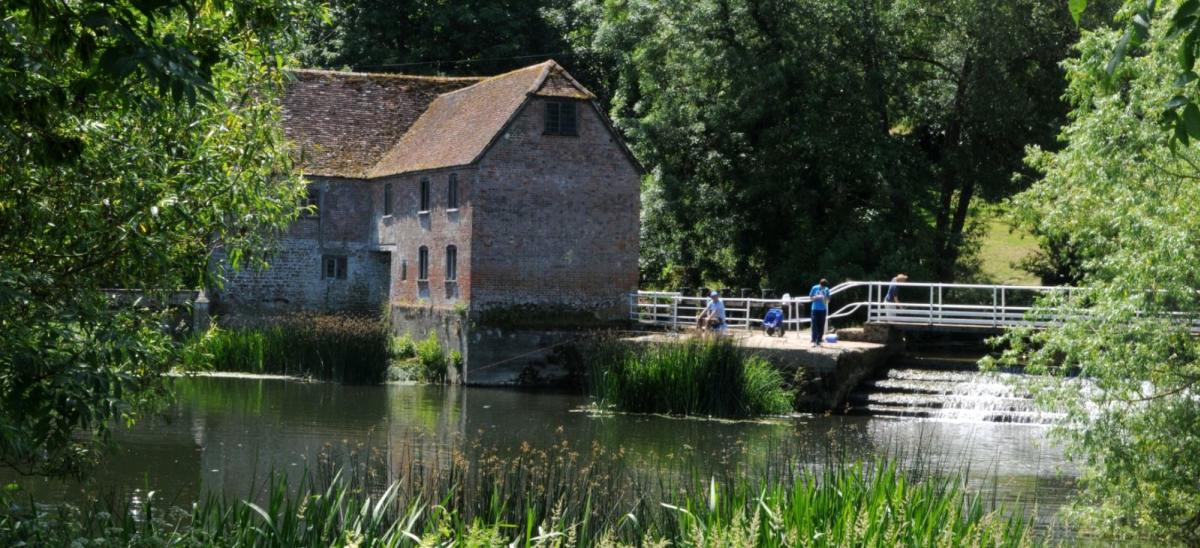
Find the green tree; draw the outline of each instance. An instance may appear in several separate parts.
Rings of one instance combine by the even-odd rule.
[[[450,2],[443,0],[333,0],[331,20],[310,27],[301,60],[311,66],[420,74],[495,74],[551,58],[561,57],[564,49],[560,35],[543,16],[541,11],[554,0],[466,0]]]
[[[303,183],[292,171],[275,98],[283,81],[281,53],[293,46],[290,30],[312,10],[298,0],[180,0],[153,2],[130,0],[18,0],[0,5],[0,244],[0,462],[33,474],[77,471],[90,460],[115,422],[131,422],[164,400],[162,374],[172,364],[173,348],[159,313],[142,305],[111,300],[102,289],[113,287],[159,289],[199,286],[207,275],[207,260],[215,242],[222,242],[237,265],[249,265],[275,232],[295,215]]]
[[[652,169],[643,194],[643,277],[652,282],[694,285],[712,279],[751,286],[804,287],[817,277],[876,277],[904,270],[919,277],[952,278],[971,244],[969,220],[975,200],[1001,200],[1027,185],[1029,178],[1013,180],[1028,144],[1053,145],[1055,131],[1065,119],[1062,70],[1057,67],[1077,33],[1065,6],[1057,0],[1021,0],[1016,2],[896,0],[886,2],[719,0],[692,2],[649,0],[614,2],[580,0],[555,18],[577,51],[576,60],[612,93],[611,114],[644,164]]]
[[[1063,72],[1059,65],[1078,36],[1067,9],[1060,0],[1016,0],[1001,2],[986,0],[896,0],[886,14],[895,44],[901,88],[892,101],[899,127],[917,141],[928,167],[935,200],[930,214],[934,224],[933,269],[937,279],[954,280],[962,252],[969,250],[972,207],[980,199],[993,203],[1023,189],[1031,180],[1022,162],[1026,145],[1052,146],[1059,127],[1065,122],[1066,106],[1060,99],[1063,89]]]
[[[1118,30],[1102,29],[1085,33],[1078,45],[1079,57],[1066,62],[1072,122],[1060,134],[1066,146],[1054,153],[1032,148],[1028,162],[1044,176],[1015,200],[1017,214],[1029,226],[1073,250],[1085,289],[1049,299],[1043,306],[1069,312],[1064,323],[1043,331],[1017,331],[1007,336],[1006,362],[1026,365],[1029,371],[1073,377],[1062,381],[1052,378],[1038,386],[1041,400],[1065,407],[1067,413],[1056,432],[1067,440],[1070,452],[1084,464],[1083,495],[1077,510],[1100,528],[1175,538],[1194,544],[1200,540],[1200,410],[1196,389],[1200,378],[1200,340],[1191,334],[1200,310],[1200,218],[1194,211],[1200,200],[1200,151],[1179,145],[1165,128],[1161,108],[1177,91],[1173,75],[1177,70],[1178,36],[1168,37],[1169,19],[1158,21],[1137,56],[1129,56],[1109,74],[1111,54],[1123,37]]]
[[[651,174],[645,184],[643,222],[643,273],[648,280],[696,285],[706,280],[796,287],[817,275],[854,276],[899,267],[928,240],[917,212],[926,208],[925,193],[908,186],[914,179],[906,142],[889,136],[888,96],[895,83],[887,70],[892,54],[876,33],[880,13],[841,2],[640,1],[575,4],[577,12],[591,15],[593,30],[572,33],[576,46],[612,68],[596,70],[612,87],[612,115]],[[670,278],[682,266],[680,279]]]

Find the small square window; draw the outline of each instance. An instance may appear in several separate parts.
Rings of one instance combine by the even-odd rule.
[[[548,135],[577,136],[577,111],[575,102],[567,101],[546,101],[544,133]]]
[[[324,255],[323,258],[322,279],[346,279],[348,267],[348,258],[344,256]]]
[[[303,216],[310,217],[319,217],[320,190],[315,187],[308,188],[306,196],[302,203],[302,207],[306,209]]]

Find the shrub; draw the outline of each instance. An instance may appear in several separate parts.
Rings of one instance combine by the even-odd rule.
[[[780,372],[764,359],[750,354],[727,339],[721,338],[714,340],[692,340],[676,343],[658,343],[642,345],[618,341],[601,341],[586,352],[590,367],[589,392],[602,405],[610,405],[622,411],[714,416],[739,418],[770,414],[784,414],[793,410],[794,392],[788,389]]]
[[[435,333],[431,332],[426,338],[416,344],[415,351],[420,367],[418,374],[421,380],[429,382],[440,382],[445,379],[447,362],[446,355]]]
[[[395,336],[390,339],[390,343],[389,350],[393,359],[402,359],[415,357],[416,353],[415,344],[410,333],[406,333],[402,336]]]
[[[188,368],[238,372],[279,374],[308,377],[354,384],[378,383],[384,381],[390,360],[391,338],[385,323],[374,317],[346,315],[320,315],[300,314],[261,320],[257,324],[234,327],[214,327],[188,341],[183,350],[183,364]]]

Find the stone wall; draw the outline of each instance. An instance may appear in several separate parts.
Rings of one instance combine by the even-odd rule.
[[[425,340],[430,334],[435,334],[447,355],[455,350],[462,355],[464,364],[469,363],[470,349],[468,343],[468,326],[465,315],[451,310],[420,306],[392,305],[391,310],[391,324],[393,333],[398,336],[408,335],[415,341]],[[452,367],[447,367],[447,380],[452,383],[463,383],[462,372]]]
[[[365,220],[371,218],[374,203],[371,198],[372,183],[345,179],[314,179],[310,186],[320,191],[318,213],[295,220],[268,260],[269,268],[260,271],[254,269],[230,270],[227,259],[220,249],[214,256],[213,267],[223,271],[227,277],[224,287],[210,291],[213,313],[226,315],[267,314],[301,311],[378,311],[385,301],[391,255],[380,251],[374,232]],[[324,256],[346,257],[346,274],[344,278],[323,276]]]
[[[578,136],[543,135],[544,99],[533,98],[520,110],[513,121],[482,158],[474,185],[471,268],[474,274],[471,288],[472,310],[527,305],[547,305],[591,310],[606,318],[623,317],[626,294],[637,289],[639,248],[640,176],[636,167],[590,102],[578,102]]]

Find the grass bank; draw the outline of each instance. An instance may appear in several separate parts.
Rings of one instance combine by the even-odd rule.
[[[788,388],[782,374],[763,358],[752,355],[727,338],[691,339],[680,342],[641,344],[610,340],[596,342],[584,353],[590,369],[589,392],[599,405],[623,411],[741,418],[773,414],[784,414],[793,411],[794,392]]]
[[[384,382],[392,356],[391,337],[386,324],[372,316],[299,314],[273,318],[250,325],[231,327],[215,326],[185,343],[184,365],[190,369],[299,376],[346,383],[363,384]]]
[[[101,502],[83,509],[66,506],[36,509],[12,493],[0,495],[0,543],[38,545],[417,546],[802,546],[1026,546],[1036,544],[1028,521],[987,504],[985,495],[969,492],[960,476],[938,477],[903,472],[894,460],[811,467],[798,460],[786,462],[769,473],[743,474],[735,471],[723,476],[648,471],[625,465],[625,454],[596,447],[582,455],[564,442],[544,451],[523,447],[514,454],[424,459],[392,454],[389,461],[402,479],[380,484],[379,476],[352,466],[336,472],[321,466],[292,480],[275,475],[249,501],[210,496],[184,508],[163,506],[152,495],[136,506]]]

